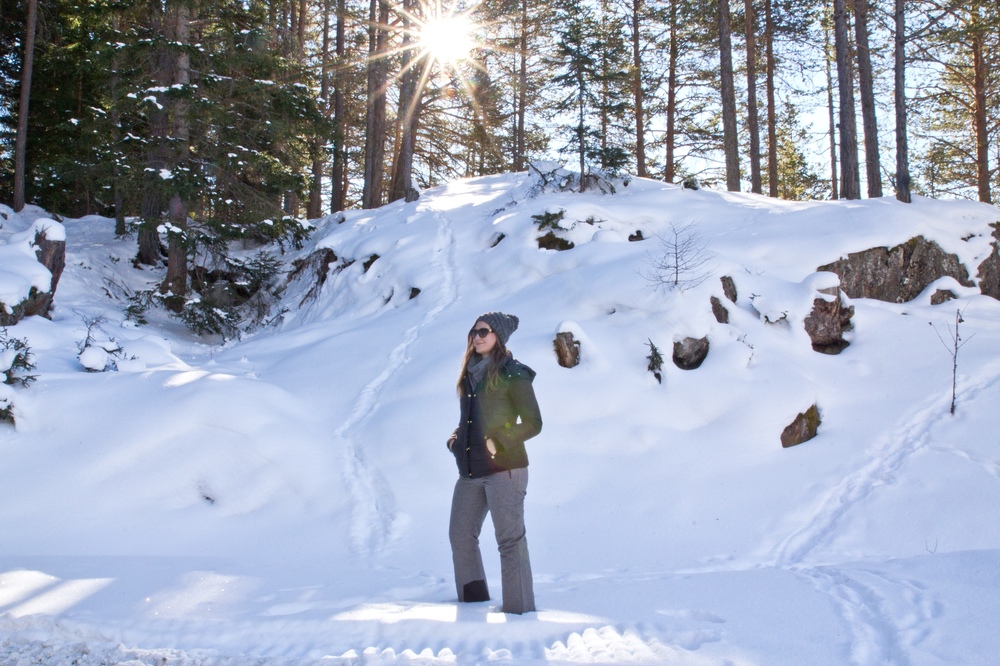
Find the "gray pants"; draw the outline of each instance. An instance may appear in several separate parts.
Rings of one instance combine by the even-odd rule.
[[[475,479],[459,477],[455,487],[452,505],[449,531],[459,601],[488,601],[489,596],[479,543],[479,536],[487,514],[491,514],[501,561],[503,612],[519,614],[535,610],[532,575],[524,526],[524,501],[528,479],[527,467]]]

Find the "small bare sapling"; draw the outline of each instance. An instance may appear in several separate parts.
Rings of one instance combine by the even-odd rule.
[[[709,265],[712,255],[708,248],[708,243],[696,230],[693,222],[679,227],[671,223],[668,235],[660,236],[660,256],[649,255],[650,268],[644,276],[649,283],[656,287],[664,286],[670,289],[679,289],[683,291],[699,285],[712,275],[712,271]]]
[[[932,322],[930,324],[934,329],[942,343],[948,351],[952,359],[952,392],[950,409],[950,413],[954,415],[956,411],[957,377],[958,357],[959,351],[975,334],[971,335],[968,339],[962,339],[960,332],[960,324],[965,322],[960,309],[956,309],[954,330],[948,325],[950,343],[945,340]]]

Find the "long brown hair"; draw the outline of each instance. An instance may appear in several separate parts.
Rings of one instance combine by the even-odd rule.
[[[510,353],[497,335],[496,343],[489,354],[490,360],[486,374],[488,388],[495,388],[499,378],[500,368]],[[473,344],[473,333],[470,329],[467,339],[467,348],[464,355],[460,372],[457,383],[457,391],[460,396],[465,389],[465,381],[469,362],[475,352]]]

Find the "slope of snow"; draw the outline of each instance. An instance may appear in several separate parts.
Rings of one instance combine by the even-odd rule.
[[[634,180],[613,195],[538,192],[522,174],[461,181],[425,192],[419,201],[321,219],[305,248],[281,257],[286,264],[326,247],[338,257],[318,294],[293,281],[282,296],[289,310],[280,324],[229,343],[197,338],[160,313],[142,328],[123,320],[124,294],[158,283],[163,272],[133,268],[134,241],[115,239],[109,219],[64,220],[68,256],[52,320],[30,318],[6,332],[29,341],[38,366],[36,383],[14,392],[17,427],[0,426],[0,664],[472,664],[476,663],[877,664],[990,664],[1000,656],[996,619],[1000,614],[1000,456],[997,452],[1000,303],[945,279],[960,299],[931,307],[932,287],[909,304],[856,300],[851,345],[837,357],[815,353],[802,326],[818,290],[831,280],[816,267],[869,247],[897,245],[921,233],[960,257],[972,273],[990,251],[990,224],[1000,219],[996,208],[965,202],[879,200],[797,203]],[[509,347],[534,370],[545,429],[529,446],[531,478],[526,509],[539,612],[521,617],[496,612],[497,603],[455,604],[446,527],[455,465],[444,444],[458,414],[454,386],[467,331],[481,312],[499,309],[522,319]],[[692,234],[709,252],[702,283],[677,290],[653,287],[647,278],[671,233]],[[86,373],[77,349],[97,316],[104,335],[125,350],[117,372]],[[778,436],[795,415],[815,403],[824,417],[817,439],[783,450]],[[699,370],[681,371],[668,361],[674,339],[708,336],[712,351]],[[569,252],[539,250],[533,215],[565,210],[559,234],[576,244]],[[43,211],[6,212],[0,250],[8,254]],[[582,363],[574,369],[558,367],[551,342],[560,330],[582,341]],[[963,315],[956,415],[950,416],[952,359],[947,349],[958,309]],[[731,275],[739,292],[727,325],[717,323],[708,305]],[[482,544],[492,587],[499,594],[499,564],[488,522]],[[645,369],[651,340],[667,358],[662,385]]]

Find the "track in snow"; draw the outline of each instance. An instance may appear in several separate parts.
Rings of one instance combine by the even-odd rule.
[[[811,518],[797,530],[784,538],[773,549],[772,563],[775,567],[788,568],[799,565],[836,530],[838,523],[845,514],[881,486],[890,484],[908,458],[918,451],[931,447],[931,430],[940,418],[948,416],[950,396],[940,396],[929,400],[901,421],[899,425],[880,439],[870,462],[847,476],[826,495]],[[967,384],[958,396],[958,404],[969,400],[984,390],[1000,382],[1000,364],[994,364],[979,374],[971,385]]]
[[[428,211],[438,222],[432,265],[435,273],[440,274],[443,280],[436,303],[417,324],[410,328],[389,355],[381,372],[363,388],[354,403],[347,419],[333,434],[333,442],[340,442],[345,454],[345,479],[352,501],[351,540],[352,548],[359,554],[371,555],[381,550],[392,537],[397,511],[394,494],[383,476],[367,459],[358,441],[358,435],[379,405],[381,391],[391,379],[409,360],[409,351],[424,329],[457,300],[457,283],[455,279],[455,240],[450,224],[444,216],[435,211]]]

